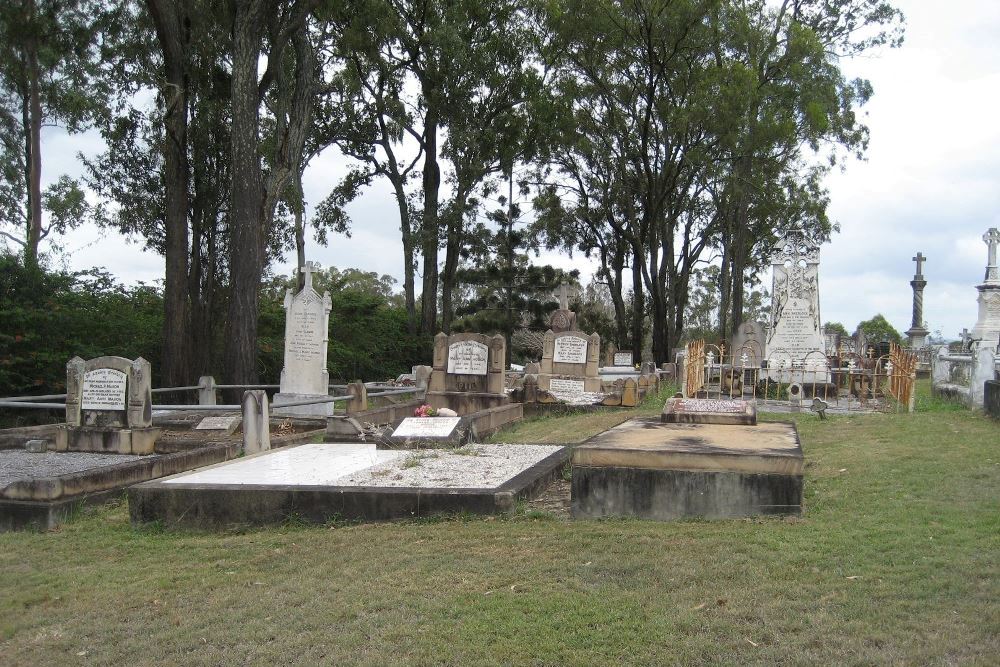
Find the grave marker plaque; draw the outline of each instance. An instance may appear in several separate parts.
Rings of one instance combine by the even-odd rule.
[[[620,351],[615,353],[613,359],[614,366],[628,366],[630,367],[634,365],[633,358],[633,353],[629,351],[624,352]]]

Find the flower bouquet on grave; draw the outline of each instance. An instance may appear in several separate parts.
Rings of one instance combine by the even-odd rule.
[[[414,412],[414,417],[432,417],[437,416],[437,410],[431,406],[427,404],[423,404],[417,408]]]

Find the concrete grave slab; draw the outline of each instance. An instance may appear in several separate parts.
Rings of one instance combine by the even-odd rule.
[[[706,424],[665,424],[653,419],[633,419],[594,437],[575,449],[573,456],[572,507],[574,517],[634,516],[656,519],[672,519],[690,516],[725,518],[766,514],[797,514],[801,513],[803,457],[796,430],[793,423],[769,423],[752,426]]]
[[[168,525],[211,527],[279,523],[293,516],[320,523],[336,519],[373,521],[406,518],[461,511],[487,515],[512,509],[516,500],[532,497],[556,477],[569,452],[563,447],[531,445],[469,445],[460,452],[452,450],[381,450],[371,443],[320,443],[291,447],[132,487],[129,491],[130,514],[134,523],[161,521]]]
[[[661,422],[667,423],[753,425],[757,424],[757,413],[755,403],[740,399],[706,399],[684,398],[671,398],[666,401],[661,414]]]

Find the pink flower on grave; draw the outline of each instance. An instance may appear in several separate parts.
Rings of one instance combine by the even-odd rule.
[[[416,409],[413,416],[420,417],[431,417],[436,416],[437,412],[434,408],[427,404],[423,404]]]

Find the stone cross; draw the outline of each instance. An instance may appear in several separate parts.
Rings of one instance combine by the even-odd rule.
[[[562,283],[559,290],[559,299],[560,309],[564,310],[568,310],[568,284]]]
[[[308,261],[298,269],[304,276],[304,284],[303,289],[312,287],[312,273],[321,271],[322,267],[319,263],[310,261]]]
[[[922,263],[928,259],[924,256],[919,251],[916,256],[911,259],[916,262],[917,266],[916,271],[916,276],[922,276]]]
[[[1000,242],[1000,230],[994,227],[989,229],[983,236],[983,241],[988,245],[988,261],[986,269],[986,281],[1000,279],[998,275],[997,256],[997,247]]]
[[[968,328],[964,328],[960,334],[962,343],[962,350],[964,351],[968,349],[970,339],[970,335],[967,329]]]

